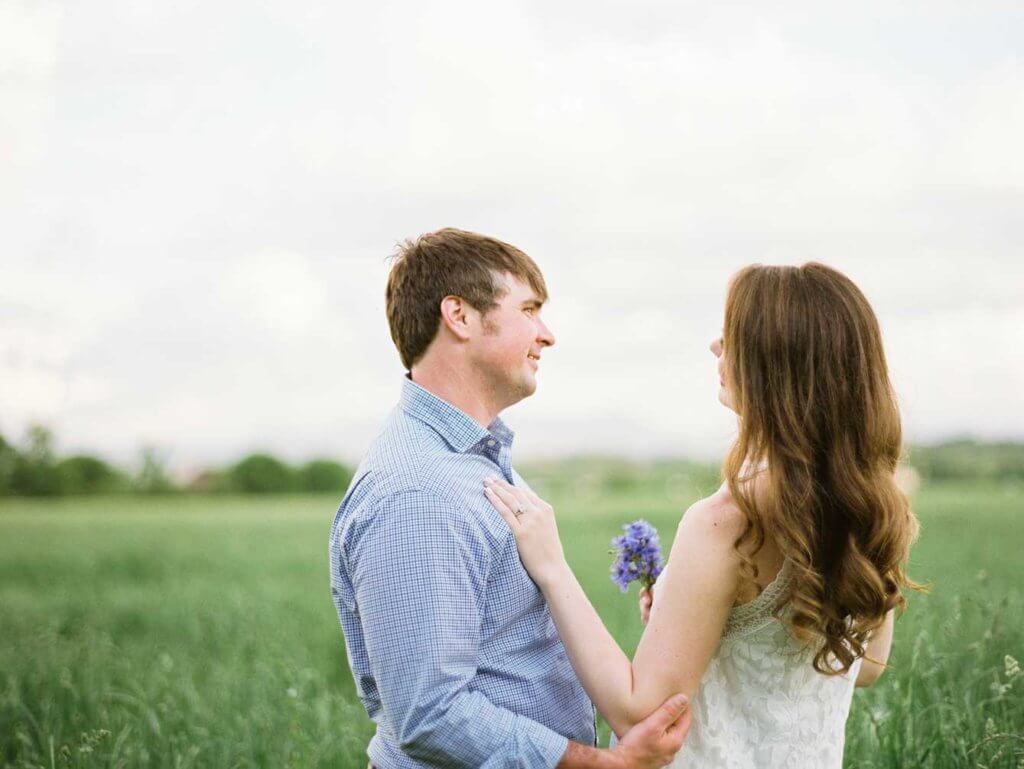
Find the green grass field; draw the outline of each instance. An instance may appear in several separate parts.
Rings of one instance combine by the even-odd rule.
[[[163,498],[103,498],[0,502],[0,762],[5,767],[363,767],[371,727],[355,696],[328,587],[327,536],[337,497],[202,497],[174,496]],[[923,531],[910,563],[912,577],[934,583],[931,595],[912,597],[909,611],[898,621],[891,669],[873,689],[856,693],[848,726],[847,767],[1024,767],[1024,675],[1007,676],[1007,655],[1024,661],[1024,598],[1022,588],[1024,489],[963,484],[925,487],[914,496]],[[660,528],[667,548],[680,513],[698,493],[695,488],[688,498],[656,490],[595,497],[554,498],[569,558],[606,622],[625,647],[632,649],[641,633],[634,592],[623,597],[608,578],[608,544],[622,522],[645,516]]]

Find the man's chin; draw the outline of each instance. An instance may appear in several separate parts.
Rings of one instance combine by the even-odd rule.
[[[536,379],[533,375],[528,375],[521,380],[518,390],[519,400],[523,399],[532,395],[536,392],[538,384]]]

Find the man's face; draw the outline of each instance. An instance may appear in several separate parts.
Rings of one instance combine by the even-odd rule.
[[[536,389],[536,375],[539,369],[542,351],[555,343],[554,336],[541,319],[541,301],[530,286],[512,275],[506,274],[498,279],[499,284],[506,286],[508,291],[497,299],[497,305],[481,318],[481,334],[476,341],[475,362],[485,376],[498,399],[510,405],[532,394]]]

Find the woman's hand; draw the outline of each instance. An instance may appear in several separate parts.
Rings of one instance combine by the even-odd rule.
[[[506,521],[514,534],[522,563],[536,583],[544,590],[545,585],[557,580],[567,567],[555,520],[553,508],[532,492],[512,485],[500,478],[488,478],[485,482],[485,495]]]
[[[645,587],[639,594],[639,599],[640,615],[641,621],[644,626],[648,624],[650,613],[653,603],[653,592]]]

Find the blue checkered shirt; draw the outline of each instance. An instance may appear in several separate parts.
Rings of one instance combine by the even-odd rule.
[[[334,520],[329,544],[332,594],[345,636],[350,666],[361,701],[377,729],[366,753],[380,769],[412,769],[422,767],[555,767],[571,739],[592,746],[595,742],[594,709],[574,674],[543,597],[522,566],[511,531],[483,495],[483,478],[500,473],[513,484],[526,485],[510,465],[512,433],[499,418],[487,428],[406,378],[400,402],[360,466]]]

